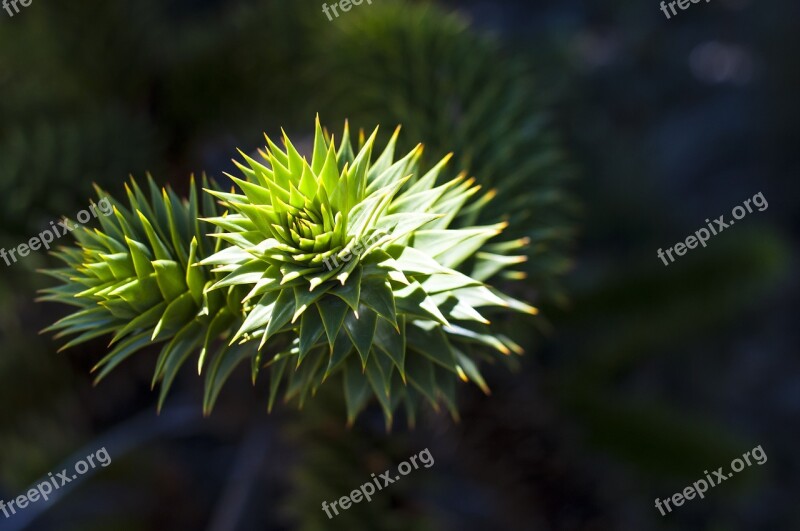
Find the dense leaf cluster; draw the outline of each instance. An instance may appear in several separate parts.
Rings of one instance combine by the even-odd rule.
[[[425,172],[420,168],[421,144],[401,158],[394,157],[399,128],[379,154],[375,144],[378,130],[354,143],[346,126],[339,144],[317,122],[311,160],[304,158],[284,134],[282,149],[269,138],[260,162],[243,154],[242,178],[231,176],[240,193],[225,192],[207,181],[202,202],[193,184],[188,202],[149,181],[149,200],[134,181],[127,187],[129,208],[114,200],[114,215],[101,220],[102,230],[78,229],[78,248],[65,248],[56,253],[68,266],[48,272],[63,284],[46,290],[43,299],[75,304],[80,309],[48,328],[63,335],[78,334],[66,347],[112,333],[112,352],[97,364],[98,380],[148,343],[163,342],[152,384],[161,383],[160,407],[180,367],[199,349],[198,371],[206,371],[205,411],[210,411],[224,381],[236,365],[250,358],[254,383],[261,368],[271,366],[270,408],[283,383],[285,400],[299,399],[300,404],[332,375],[342,373],[350,423],[374,395],[382,407],[389,424],[397,407],[404,404],[412,423],[420,402],[427,399],[436,408],[441,401],[456,416],[455,383],[459,378],[487,388],[477,366],[487,347],[505,355],[522,349],[506,336],[491,332],[487,315],[500,309],[535,313],[535,309],[485,284],[493,275],[526,260],[517,254],[528,242],[524,239],[489,244],[507,224],[475,225],[482,208],[494,197],[464,175],[437,185],[450,155]],[[206,238],[200,222],[214,229]]]

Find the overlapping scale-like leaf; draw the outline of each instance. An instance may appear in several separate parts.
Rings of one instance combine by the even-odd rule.
[[[228,333],[232,325],[241,321],[241,299],[217,293],[207,293],[205,289],[221,278],[198,263],[219,248],[222,242],[213,242],[200,233],[199,215],[217,216],[217,208],[210,196],[200,198],[192,178],[190,198],[182,201],[171,189],[159,189],[148,176],[149,198],[134,180],[126,185],[127,205],[118,202],[97,188],[101,206],[107,201],[109,216],[99,216],[100,230],[81,227],[72,232],[77,241],[77,247],[63,248],[53,254],[65,262],[65,267],[44,272],[60,281],[61,285],[43,290],[40,300],[61,302],[76,306],[78,310],[46,328],[60,336],[76,335],[63,348],[73,347],[94,338],[111,334],[110,353],[98,362],[93,369],[97,383],[121,363],[149,345],[162,344],[153,379],[153,385],[161,383],[159,409],[178,371],[191,355],[199,353],[198,368],[203,369],[209,350],[213,350],[212,373],[206,384],[206,410],[210,409],[224,375],[217,370],[221,360],[233,355],[225,342],[217,340]],[[204,177],[205,188],[212,186]]]
[[[519,253],[526,240],[496,241],[507,224],[476,226],[466,222],[493,198],[464,175],[440,183],[450,155],[426,171],[420,168],[422,145],[396,158],[397,130],[383,149],[376,147],[376,132],[353,141],[346,126],[338,145],[317,122],[310,161],[283,135],[281,147],[270,139],[255,158],[244,154],[237,164],[244,177],[230,176],[239,191],[223,191],[208,181],[201,201],[193,184],[188,200],[181,200],[170,189],[160,190],[148,179],[149,198],[133,180],[126,188],[127,205],[109,199],[114,213],[100,219],[101,230],[80,229],[74,232],[79,245],[54,252],[67,266],[47,272],[61,283],[44,291],[42,299],[71,304],[76,310],[47,329],[73,338],[65,348],[108,334],[112,351],[95,366],[99,381],[122,362],[152,343],[161,345],[152,384],[161,383],[160,406],[181,368],[195,355],[199,372],[205,371],[204,411],[209,412],[233,368],[249,360],[254,384],[262,368],[270,367],[269,408],[282,392],[284,400],[303,402],[331,378],[343,382],[349,422],[374,398],[391,424],[395,410],[404,405],[411,423],[421,401],[444,406],[456,416],[455,391],[457,380],[471,381],[488,393],[478,362],[492,352],[508,355],[522,351],[510,338],[492,331],[491,318],[499,311],[535,313],[535,309],[508,296],[486,283],[499,273],[515,278],[506,268],[525,260]]]
[[[477,363],[480,350],[492,350],[507,355],[520,349],[510,339],[492,335],[488,315],[501,309],[535,313],[534,309],[483,284],[498,272],[525,259],[511,254],[523,248],[526,241],[491,243],[506,225],[449,227],[467,209],[478,209],[491,198],[491,194],[480,195],[474,181],[463,176],[436,186],[450,156],[423,173],[420,167],[421,145],[399,159],[394,152],[399,129],[380,153],[375,144],[376,133],[353,142],[347,127],[337,146],[317,120],[311,161],[303,157],[284,134],[281,148],[269,138],[259,160],[245,155],[238,164],[244,178],[230,176],[239,188],[238,194],[209,190],[230,212],[205,220],[221,229],[217,237],[225,242],[221,250],[201,262],[224,276],[211,290],[243,285],[249,292],[244,307],[246,317],[231,343],[258,342],[259,363],[252,366],[254,379],[263,364],[272,367],[270,408],[283,385],[285,400],[298,399],[300,404],[332,375],[341,375],[351,423],[373,396],[381,406],[389,423],[398,406],[404,404],[413,422],[415,406],[424,399],[437,407],[441,402],[455,415],[455,380],[472,381],[487,391]]]

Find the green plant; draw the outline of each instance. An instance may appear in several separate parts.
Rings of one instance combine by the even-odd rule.
[[[455,383],[460,378],[488,389],[477,367],[486,347],[505,354],[523,351],[509,337],[491,332],[486,315],[502,309],[535,314],[535,309],[485,284],[494,275],[525,260],[514,254],[526,246],[523,239],[489,244],[507,224],[474,225],[493,193],[477,196],[480,188],[463,176],[436,185],[449,156],[424,173],[420,168],[421,144],[401,158],[394,158],[399,128],[379,155],[373,156],[377,130],[367,139],[362,132],[354,146],[347,127],[338,145],[317,122],[310,164],[284,135],[284,150],[268,139],[261,163],[244,154],[243,179],[232,177],[242,193],[227,193],[208,182],[202,215],[215,229],[213,246],[201,236],[199,204],[194,185],[186,202],[168,190],[160,192],[151,179],[149,201],[133,180],[127,190],[130,210],[114,200],[114,217],[101,218],[102,231],[76,230],[79,248],[65,248],[55,253],[68,267],[47,271],[63,285],[45,290],[43,299],[73,304],[80,309],[47,329],[63,335],[78,334],[65,348],[111,332],[116,348],[97,365],[99,379],[148,343],[167,341],[158,358],[153,383],[161,382],[160,407],[180,367],[199,348],[198,370],[206,372],[205,412],[209,411],[233,367],[250,357],[254,384],[261,367],[271,366],[270,408],[285,381],[284,399],[298,399],[300,404],[331,375],[342,375],[349,422],[353,422],[372,396],[378,399],[390,426],[395,409],[403,403],[412,423],[419,403],[426,399],[436,408],[441,401],[456,416]],[[218,198],[227,211],[220,212],[210,196]],[[205,354],[219,344],[209,364]]]
[[[94,366],[97,383],[122,362],[148,345],[166,342],[158,357],[152,385],[162,382],[159,409],[179,369],[191,353],[200,348],[199,367],[203,366],[207,353],[215,347],[218,335],[236,322],[241,312],[240,300],[232,289],[225,295],[218,291],[206,291],[216,279],[206,268],[193,267],[219,247],[206,239],[200,229],[199,215],[213,216],[218,213],[212,197],[205,195],[200,199],[193,181],[188,201],[182,200],[169,189],[160,190],[149,177],[149,200],[134,180],[126,188],[130,208],[125,207],[97,187],[99,197],[108,197],[114,208],[113,215],[99,217],[102,231],[81,227],[72,232],[78,243],[77,247],[63,247],[52,253],[67,265],[62,268],[43,271],[62,282],[59,286],[42,290],[41,300],[62,302],[76,306],[77,310],[46,329],[59,332],[56,337],[78,334],[62,350],[104,335],[113,334],[110,344],[114,349]],[[231,359],[242,359],[242,349],[221,344],[214,355],[204,403],[208,410],[220,389],[219,372],[225,374]]]
[[[530,238],[531,243],[524,271],[536,291],[537,301],[566,302],[559,278],[571,267],[569,252],[573,238],[576,201],[565,189],[574,171],[551,124],[547,91],[552,89],[532,73],[531,61],[517,53],[510,53],[496,40],[473,30],[461,14],[447,12],[435,4],[385,0],[366,9],[355,10],[313,34],[315,46],[311,71],[312,86],[326,86],[320,95],[325,106],[358,125],[377,123],[403,124],[407,138],[425,143],[430,161],[453,151],[456,157],[454,166],[474,176],[478,184],[494,191],[498,197],[481,211],[477,223],[510,222],[509,236]],[[452,177],[452,173],[442,172],[443,181]]]

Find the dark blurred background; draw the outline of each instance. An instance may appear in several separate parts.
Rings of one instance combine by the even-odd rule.
[[[201,416],[202,379],[186,370],[159,417],[149,383],[156,352],[135,356],[95,388],[88,370],[107,352],[104,340],[58,354],[60,342],[37,332],[64,314],[66,309],[33,301],[48,281],[35,270],[54,263],[41,251],[0,269],[0,499],[11,500],[48,472],[57,472],[105,445],[113,464],[81,479],[54,504],[37,503],[11,518],[0,517],[0,530],[463,530],[800,530],[800,458],[796,449],[800,403],[797,252],[798,233],[798,60],[800,3],[715,0],[694,4],[668,21],[655,0],[598,3],[578,0],[425,2],[372,0],[329,22],[317,0],[140,0],[61,2],[35,0],[12,17],[0,10],[0,246],[9,249],[89,204],[92,181],[119,195],[128,173],[185,190],[190,174],[232,172],[235,147],[252,152],[283,125],[292,136],[309,136],[315,112],[336,132],[346,116],[358,125],[404,126],[404,143],[426,142],[432,157],[454,150],[458,163],[500,194],[493,215],[511,219],[510,231],[533,240],[522,293],[543,310],[535,320],[503,323],[528,352],[514,365],[488,368],[491,397],[464,385],[459,391],[460,421],[428,410],[413,430],[402,424],[386,435],[379,409],[373,408],[348,430],[338,389],[324,390],[300,412],[288,405],[266,415],[266,381],[253,388],[244,369],[234,375],[209,419]],[[427,447],[436,465],[415,472],[374,498],[329,521],[319,508]],[[769,204],[666,268],[656,255],[760,191]],[[654,505],[760,444],[769,459],[662,517]]]

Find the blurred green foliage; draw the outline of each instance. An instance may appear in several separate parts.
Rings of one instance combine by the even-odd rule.
[[[525,268],[540,300],[565,300],[557,279],[570,269],[569,248],[574,236],[573,224],[579,206],[566,187],[574,173],[553,124],[541,76],[537,76],[522,55],[508,51],[495,39],[472,30],[464,17],[425,3],[412,6],[407,2],[388,0],[352,13],[314,35],[314,55],[310,78],[314,86],[326,86],[320,96],[321,108],[353,121],[357,127],[380,122],[389,134],[395,124],[402,124],[406,141],[421,141],[425,146],[428,159],[434,161],[452,151],[456,157],[451,171],[464,171],[481,185],[497,194],[482,212],[480,222],[510,221],[508,236],[530,238],[532,245]]]

